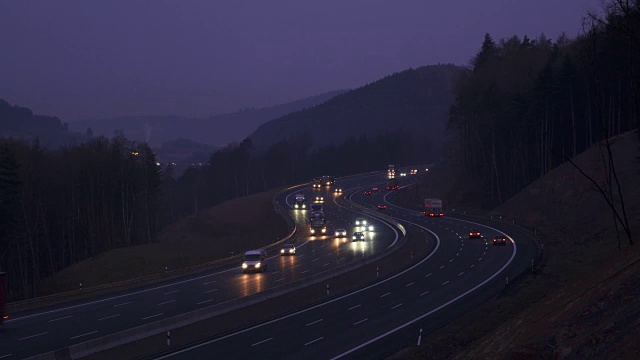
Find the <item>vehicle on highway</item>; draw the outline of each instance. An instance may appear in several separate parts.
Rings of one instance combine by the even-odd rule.
[[[379,190],[378,187],[373,187],[371,190],[371,191],[376,192]]]
[[[338,194],[342,194],[343,191],[342,188],[336,188],[334,191],[334,193]]]
[[[478,238],[482,238],[481,232],[477,230],[473,229],[469,232],[469,239]]]
[[[361,218],[357,218],[355,222],[355,225],[358,226],[366,226],[367,224],[367,223],[366,219]]]
[[[352,240],[353,242],[360,241],[365,241],[365,237],[363,232],[355,232],[353,236],[352,235]]]
[[[391,165],[388,165],[387,175],[391,176],[395,175],[396,172],[395,165],[389,164]]]
[[[412,169],[410,172],[410,174],[414,175],[417,174],[418,170],[416,169]]]
[[[387,205],[383,204],[380,204],[377,206],[378,210],[385,210],[387,209]]]
[[[335,184],[335,180],[333,176],[328,176],[326,175],[322,177],[322,184],[324,184],[326,186],[333,185]]]
[[[7,294],[7,286],[8,276],[6,272],[0,272],[0,326],[8,317],[6,312]]]
[[[326,220],[323,218],[315,218],[310,221],[310,231],[311,235],[317,236],[318,235],[325,235],[327,231],[326,224]]]
[[[280,252],[281,256],[288,255],[295,255],[296,251],[296,249],[294,245],[292,244],[286,244],[282,246]]]
[[[323,208],[322,204],[312,204],[310,209],[311,209],[312,212],[317,211],[322,211],[323,209]]]
[[[402,177],[406,177],[407,176],[406,172],[401,172],[400,175]]]
[[[325,215],[323,211],[312,211],[310,215],[309,216],[309,222],[313,221],[312,220],[317,218],[325,220]]]
[[[425,199],[425,210],[424,214],[427,216],[434,217],[440,217],[444,216],[442,209],[442,200],[440,199]]]
[[[364,192],[364,195],[372,195],[372,192],[368,190]]]
[[[267,265],[265,262],[267,255],[266,250],[251,250],[244,253],[244,261],[242,264],[243,273],[256,272],[267,272]]]
[[[347,231],[343,228],[337,228],[335,232],[335,237],[339,238],[346,237],[347,235]]]
[[[321,203],[324,202],[324,197],[320,196],[316,196],[314,201],[317,203]]]
[[[388,180],[386,186],[386,190],[397,190],[399,187],[398,179],[394,178]]]
[[[313,179],[313,187],[314,189],[318,189],[322,187],[322,178],[318,177]]]
[[[306,208],[305,199],[304,195],[300,194],[296,194],[295,197],[295,201],[294,208],[297,209],[304,209]]]
[[[498,235],[493,238],[493,245],[499,245],[506,246],[507,242],[507,240],[506,236]]]

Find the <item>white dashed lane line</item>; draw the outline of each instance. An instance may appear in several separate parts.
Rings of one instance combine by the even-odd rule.
[[[319,319],[319,320],[314,321],[305,325],[305,326],[309,326],[320,322],[324,320],[323,319]]]
[[[203,302],[198,302],[197,305],[199,305],[213,301],[215,299],[208,299],[210,300],[201,301]]]
[[[123,303],[114,305],[114,307],[124,306],[125,305],[133,303],[131,302],[127,302]]]
[[[449,283],[449,281],[444,281],[446,282],[442,283],[443,286]]]
[[[425,278],[426,278],[432,275],[432,273],[430,273],[426,275]]]
[[[391,294],[389,291],[388,293],[386,293],[380,296],[381,298],[387,296]]]
[[[172,300],[168,301],[157,304],[159,306],[167,304],[174,302],[175,302],[175,300]]]
[[[59,318],[47,321],[50,322],[54,322],[66,319],[73,317],[74,316],[68,316],[60,318]]]
[[[91,332],[75,336],[70,338],[70,340],[71,340],[93,334],[98,333],[98,331],[94,331],[92,332]]]
[[[321,340],[325,338],[323,337],[319,337],[321,338],[318,338],[309,342],[305,343],[304,346],[306,346],[312,344]]]
[[[397,308],[403,305],[402,303],[396,305],[390,308],[392,309],[392,310]]]
[[[358,304],[358,305],[348,308],[348,310],[352,310],[361,306],[361,304]]]
[[[179,292],[181,290],[176,290],[174,291],[169,292],[163,294],[166,295],[167,295]]]
[[[462,272],[457,275],[460,276],[464,274],[464,272]]]
[[[407,284],[404,286],[408,287],[413,285],[415,283],[413,282]]]
[[[217,282],[215,281],[216,280],[204,283],[204,285],[208,285]]]
[[[354,326],[362,323],[368,320],[368,318],[365,318],[365,319],[358,321],[352,324],[354,325]]]
[[[213,290],[209,290],[204,292],[205,294],[208,293],[215,292],[219,290],[217,289],[211,289]]]
[[[98,321],[102,321],[108,319],[120,316],[120,314],[115,314],[117,315],[114,315],[98,319]]]
[[[420,294],[420,296],[421,296],[425,295],[429,293],[429,291],[426,291]]]
[[[251,347],[259,345],[263,343],[265,343],[273,339],[274,338],[270,338],[263,340],[256,343],[250,345]]]
[[[38,334],[25,337],[17,339],[19,340],[17,341],[25,340],[36,337],[48,334],[48,332],[46,332]]]
[[[142,320],[144,320],[156,317],[163,315],[163,313],[159,313],[161,314],[157,314],[150,316],[142,318]]]

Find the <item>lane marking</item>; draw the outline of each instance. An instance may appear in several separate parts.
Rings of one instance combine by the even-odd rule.
[[[219,290],[217,289],[211,289],[213,290],[209,290],[204,292],[205,294],[208,293],[215,292]]]
[[[476,265],[474,264],[473,264],[469,267],[472,268]]]
[[[483,258],[479,258],[478,261],[481,261],[482,259]]]
[[[392,293],[388,292],[380,296],[380,298],[384,297],[391,294]]]
[[[454,260],[452,259],[450,259],[449,262],[450,263]]]
[[[464,272],[462,272],[457,275],[460,276],[464,274]]]
[[[459,256],[459,251],[457,254],[456,252],[456,256]]]
[[[432,273],[430,273],[426,275],[425,278],[426,278],[432,275]]]
[[[449,281],[444,281],[446,282],[442,283],[443,286],[449,283]]]
[[[391,307],[391,311],[392,310],[403,305],[401,302],[400,304],[394,305],[396,306]]]
[[[49,322],[53,322],[61,320],[66,319],[73,317],[74,316],[68,316],[60,318],[51,320],[47,321]]]
[[[279,279],[278,279],[273,282],[276,282],[282,281],[285,279],[283,278]]]
[[[271,274],[276,274],[280,272],[278,271],[274,271],[274,272],[269,273]]]
[[[365,319],[358,321],[352,324],[354,325],[354,326],[364,322],[368,320],[368,318],[365,318]]]
[[[348,310],[352,310],[361,306],[361,304],[358,304],[358,305],[348,308]]]
[[[197,305],[198,305],[202,304],[207,303],[215,300],[213,299],[208,299],[210,300],[201,301],[203,302],[198,302]]]
[[[181,290],[176,290],[174,291],[169,292],[163,294],[166,295],[167,295],[179,292]]]
[[[319,337],[321,338],[318,338],[309,342],[304,344],[304,346],[306,346],[321,340],[325,338],[323,337]]]
[[[212,281],[204,283],[204,285],[208,285],[214,283],[216,283],[215,279],[214,281]]]
[[[113,306],[116,307],[122,306],[133,303],[134,302],[125,302],[127,303],[123,303],[115,305]]]
[[[115,314],[117,315],[114,315],[102,318],[97,320],[98,321],[106,320],[107,319],[117,317],[121,315],[119,314]]]
[[[251,347],[267,342],[273,339],[274,338],[270,338],[263,340],[256,343],[250,345]]]
[[[429,291],[427,291],[420,294],[420,296],[421,296],[425,295],[429,293]]]
[[[175,300],[171,300],[169,301],[168,301],[157,304],[159,306],[170,303],[175,302]]]
[[[163,315],[165,313],[162,313],[158,314],[150,316],[143,318],[141,319],[144,320],[149,319],[155,317]]]
[[[439,267],[439,269],[443,269],[444,267],[444,265],[443,265]]]
[[[324,320],[323,319],[319,319],[319,320],[314,321],[305,325],[305,326],[309,326],[320,322]]]
[[[413,282],[407,284],[404,286],[408,287],[413,285],[415,283]]]
[[[87,333],[80,335],[72,337],[69,339],[71,340],[85,336],[90,335],[97,333],[99,332],[97,331],[92,331],[94,332]]]
[[[312,260],[314,262],[320,259],[319,258],[319,257]]]
[[[322,266],[324,267],[329,265],[329,263],[328,263],[327,263]]]
[[[304,270],[306,271],[302,271],[301,274],[303,274],[310,271],[311,270]]]
[[[1,356],[0,355],[0,359],[12,356],[14,354],[10,354]]]
[[[40,336],[48,334],[48,332],[43,332],[45,333],[42,333],[30,336],[24,337],[17,340],[19,341],[24,340]]]

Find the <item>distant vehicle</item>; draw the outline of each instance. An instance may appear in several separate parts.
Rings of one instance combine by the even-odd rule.
[[[294,209],[304,209],[306,208],[305,199],[304,195],[300,194],[296,194],[295,199]]]
[[[410,174],[414,175],[417,174],[418,170],[416,169],[412,169],[410,172]]]
[[[0,325],[8,318],[6,310],[7,296],[7,287],[8,275],[4,272],[0,272]]]
[[[399,184],[398,179],[394,178],[392,178],[388,180],[386,186],[386,190],[396,190],[399,188]]]
[[[343,192],[342,188],[337,188],[333,191],[335,192],[333,193],[340,194]]]
[[[342,238],[347,236],[347,232],[346,230],[342,228],[337,228],[335,232],[335,237]]]
[[[321,188],[322,186],[322,178],[318,177],[313,179],[313,187],[314,189]]]
[[[324,197],[320,196],[316,196],[314,201],[317,203],[321,203],[324,202]]]
[[[366,226],[367,224],[367,223],[366,219],[361,218],[357,218],[355,222],[355,225],[358,226]]]
[[[353,242],[360,241],[365,241],[365,237],[363,232],[355,232],[353,236],[352,237]]]
[[[401,172],[400,175],[402,177],[406,177],[407,176],[406,172]]]
[[[374,187],[373,186],[372,191],[377,192],[379,190],[378,187]]]
[[[364,195],[372,195],[372,192],[368,190],[364,192]]]
[[[387,205],[383,204],[380,204],[377,206],[378,210],[385,210],[387,209]]]
[[[296,251],[296,249],[294,245],[292,244],[286,244],[282,246],[280,252],[281,256],[288,255],[295,255]]]
[[[310,221],[310,233],[313,235],[322,235],[326,234],[327,229],[326,228],[326,222],[324,218],[315,218]]]
[[[395,175],[396,171],[395,165],[390,164],[389,166],[388,164],[388,169],[387,171],[388,175],[393,176]]]
[[[311,207],[311,211],[313,212],[318,211],[322,211],[323,209],[323,208],[322,204],[312,204]]]
[[[325,220],[325,215],[323,211],[312,211],[309,217],[309,222],[310,222],[314,219],[320,219]]]
[[[469,239],[478,238],[482,238],[481,232],[477,230],[473,229],[469,232]]]
[[[265,262],[267,255],[265,250],[251,250],[244,253],[244,261],[242,267],[244,273],[253,272],[267,272],[267,266]]]
[[[506,236],[504,236],[498,235],[500,236],[495,236],[493,239],[493,245],[499,245],[506,246],[507,242],[507,240]]]
[[[425,199],[425,210],[424,214],[427,216],[434,217],[440,217],[444,216],[442,208],[442,200],[438,199]]]
[[[326,175],[322,177],[322,184],[324,184],[326,186],[334,185],[335,184],[335,180],[333,176],[328,176]]]

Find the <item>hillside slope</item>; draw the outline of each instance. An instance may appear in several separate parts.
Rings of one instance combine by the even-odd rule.
[[[425,135],[437,148],[442,142],[449,109],[452,102],[452,91],[456,81],[464,68],[452,65],[436,65],[411,69],[391,75],[372,83],[338,96],[324,103],[312,108],[289,114],[261,125],[250,137],[257,148],[262,149],[281,140],[299,138],[309,141],[316,147],[325,145],[342,143],[347,137],[364,135],[371,136],[388,131],[404,131],[409,133]]]
[[[156,147],[167,141],[173,141],[181,138],[208,145],[222,146],[234,141],[240,141],[247,137],[261,124],[284,115],[320,104],[345,91],[346,90],[337,90],[283,104],[257,109],[248,109],[232,113],[218,115],[205,118],[189,118],[177,116],[128,116],[115,118],[86,120],[70,123],[71,128],[83,133],[90,127],[96,135],[113,136],[115,130],[123,129],[128,138],[139,141],[145,141]]]

